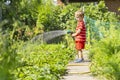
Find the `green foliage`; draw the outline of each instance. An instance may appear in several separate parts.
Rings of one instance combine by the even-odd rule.
[[[119,60],[120,52],[120,44],[119,40],[120,40],[119,30],[112,30],[115,31],[110,33],[110,34],[107,38],[103,39],[100,41],[95,43],[91,50],[90,56],[91,56],[92,61],[91,70],[93,73],[94,74],[101,76],[103,76],[109,80],[118,80],[120,79],[119,75],[120,77],[120,64],[119,66],[120,58]]]
[[[42,44],[40,45],[37,43],[32,44],[28,42],[24,42],[20,41],[18,42],[13,39],[11,33],[13,33],[9,31],[5,33],[1,32],[0,33],[0,52],[0,64],[1,62],[0,69],[0,80],[15,80],[19,79],[30,80],[34,79],[45,80],[51,80],[51,79],[55,80],[59,80],[61,75],[63,75],[65,73],[66,69],[65,67],[69,60],[73,58],[73,51],[75,51],[69,48],[66,48],[66,45],[57,45],[59,44],[53,45],[48,45]],[[2,31],[1,29],[0,31]],[[4,22],[3,23],[4,25]]]
[[[97,41],[105,37],[109,36],[110,32],[111,29],[116,27],[117,28],[118,28],[119,22],[118,16],[117,16],[113,13],[112,12],[108,12],[107,7],[106,9],[104,1],[101,1],[97,4],[92,4],[94,3],[84,5],[85,13],[85,19],[87,30],[87,40],[88,46],[92,44],[93,42],[97,40]]]
[[[101,20],[107,22],[105,21],[109,22],[112,21],[116,21],[117,19],[116,15],[113,13],[108,11],[108,10],[105,5],[104,1],[101,1],[97,4],[92,3],[90,4],[86,4],[84,7],[86,16],[96,20],[97,18],[97,20]]]
[[[51,29],[49,28],[54,28],[53,24],[50,23],[54,23],[52,22],[56,20],[55,19],[53,11],[54,7],[53,4],[52,4],[48,2],[49,3],[45,3],[39,6],[39,11],[38,9],[39,14],[38,15],[37,26],[38,28],[41,24],[47,27],[44,28],[44,32],[46,30],[47,31]]]
[[[48,45],[42,44],[40,45],[37,43],[32,44],[27,42],[25,43],[20,41],[20,42],[11,41],[10,36],[6,35],[4,38],[4,35],[0,41],[0,52],[1,50],[0,57],[0,64],[1,62],[0,69],[0,80],[15,80],[19,79],[28,80],[36,79],[43,80],[51,80],[51,79],[55,80],[59,80],[61,75],[63,75],[65,73],[66,69],[65,67],[69,60],[73,59],[73,50],[69,48],[66,48],[65,45]]]
[[[29,39],[34,35],[37,33],[34,31],[32,31],[36,25],[36,23],[38,12],[38,8],[39,6],[42,2],[42,0],[29,0],[31,1],[25,0],[13,0],[15,1],[10,0],[10,4],[6,5],[5,2],[6,4],[6,0],[1,1],[3,2],[0,1],[3,4],[1,5],[0,6],[2,9],[2,18],[3,22],[6,21],[7,21],[4,25],[0,26],[2,27],[2,30],[4,33],[9,32],[12,34],[10,35],[12,39],[13,38],[15,40],[23,40],[25,41]],[[40,33],[43,31],[39,31]]]
[[[32,44],[28,42],[24,42],[20,41],[19,42],[15,41],[11,38],[11,33],[5,32],[8,34],[2,33],[0,35],[0,54],[0,64],[1,62],[0,69],[0,80],[15,80],[19,79],[28,80],[36,79],[43,80],[51,80],[51,79],[55,80],[59,80],[61,76],[61,75],[65,74],[66,69],[65,67],[69,60],[73,59],[73,50],[69,48],[66,48],[66,46],[62,44],[61,45],[55,44],[57,45],[52,44],[54,45],[40,44],[36,43]]]
[[[86,21],[88,33],[87,34],[88,46],[91,45],[90,50],[91,50],[89,55],[91,60],[92,60],[91,68],[91,72],[96,75],[99,76],[104,77],[109,80],[119,80],[120,68],[120,64],[119,66],[120,59],[116,57],[118,57],[120,53],[120,44],[119,39],[120,41],[119,28],[119,22],[118,18],[114,13],[108,12],[103,1],[101,1],[98,5],[92,4],[85,6],[86,19],[85,19]],[[92,46],[91,44],[92,42]]]
[[[12,2],[8,5],[5,5],[5,8],[3,5],[2,9],[3,7],[3,11],[4,15],[3,13],[3,19],[11,19],[12,22],[14,20],[12,19],[22,20],[20,21],[25,21],[25,24],[29,24],[30,21],[32,25],[32,22],[35,20],[37,12],[36,13],[37,9],[38,5],[39,7],[40,1],[36,0],[33,1],[33,0],[30,1],[32,2],[30,2],[26,0],[18,0],[16,1],[10,1]],[[31,17],[33,20],[33,21],[31,21]],[[6,12],[7,9],[8,12]],[[7,13],[7,17],[6,15]]]
[[[76,26],[75,27],[76,23],[74,19],[74,13],[77,9],[77,7],[75,5],[71,4],[70,4],[66,6],[55,6],[51,4],[46,4],[48,3],[41,5],[39,8],[39,12],[38,19],[36,24],[37,24],[36,28],[40,28],[43,29],[44,32],[48,31],[57,30],[62,30],[67,29],[67,30],[69,29],[73,31],[74,31]],[[57,38],[56,37],[55,41],[64,41],[65,43],[65,39],[60,38],[59,39]],[[67,38],[66,38],[67,41],[69,39]],[[69,37],[71,37],[70,35]]]
[[[76,10],[74,6],[70,5],[61,7],[62,6],[55,6],[51,4],[47,4],[45,5],[46,4],[42,5],[39,7],[39,13],[37,22],[37,26],[41,25],[40,24],[44,25],[44,31],[56,30],[70,28],[68,27],[74,26],[70,24],[73,24],[74,20],[74,14],[75,10]]]
[[[120,54],[120,44],[119,39],[120,41],[119,30],[119,22],[118,18],[114,13],[108,12],[108,11],[103,1],[101,1],[97,4],[91,3],[69,4],[65,6],[55,6],[50,2],[52,1],[40,0],[16,0],[12,1],[8,6],[4,4],[5,0],[2,0],[1,3],[0,7],[2,7],[2,13],[3,11],[2,17],[3,21],[0,24],[0,52],[0,64],[1,62],[0,69],[0,80],[18,80],[16,79],[25,80],[36,80],[34,79],[43,80],[58,80],[65,72],[65,66],[72,57],[73,59],[74,47],[73,49],[74,44],[71,35],[68,35],[63,38],[65,38],[63,43],[66,45],[51,45],[43,44],[45,45],[32,44],[27,42],[25,43],[19,40],[23,40],[25,41],[31,39],[32,37],[47,31],[56,30],[62,29],[60,30],[69,29],[75,32],[76,22],[74,19],[74,12],[80,8],[84,8],[85,14],[85,18],[87,30],[87,42],[89,43],[88,47],[92,44],[93,46],[90,54],[92,62],[91,70],[94,74],[99,75],[105,76],[108,80],[120,80],[119,75],[120,77],[120,64],[119,66],[120,60],[119,58]],[[60,41],[62,40],[60,39],[56,39],[55,41],[59,40]]]
[[[71,49],[67,49],[63,46],[65,45],[46,45],[30,44],[26,44],[28,45],[23,45],[25,46],[20,48],[22,49],[18,49],[18,54],[17,52],[18,56],[16,57],[16,61],[17,59],[19,63],[16,69],[12,72],[15,76],[15,79],[20,79],[29,80],[27,79],[31,80],[33,79],[46,80],[58,80],[62,74],[63,75],[65,72],[65,66],[68,62],[73,56],[72,55],[74,54],[70,53],[73,51]]]
[[[0,52],[1,50],[0,55],[0,65],[1,63],[0,68],[0,80],[12,80],[10,79],[12,76],[9,71],[15,69],[16,67],[16,65],[17,61],[15,60],[16,54],[16,50],[17,46],[16,45],[18,44],[14,43],[13,45],[11,38],[10,40],[10,35],[8,34],[0,34],[0,38],[1,36],[0,41]]]

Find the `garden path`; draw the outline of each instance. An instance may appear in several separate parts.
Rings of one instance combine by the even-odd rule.
[[[61,80],[98,80],[96,77],[92,76],[91,72],[90,71],[89,67],[91,63],[89,59],[88,58],[88,51],[84,50],[83,52],[84,56],[84,62],[80,63],[74,63],[73,61],[69,62],[69,64],[67,66],[67,71],[68,73],[64,76],[63,77]]]

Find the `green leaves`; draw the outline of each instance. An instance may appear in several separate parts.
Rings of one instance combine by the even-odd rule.
[[[0,79],[3,80],[10,80],[14,79],[15,80],[19,79],[28,80],[59,80],[62,74],[63,75],[65,72],[65,67],[69,60],[73,58],[73,50],[69,48],[64,47],[62,47],[66,45],[61,44],[57,45],[53,44],[49,45],[45,44],[40,44],[40,45],[37,43],[32,44],[28,42],[25,43],[21,41],[17,42],[15,42],[15,40],[13,45],[11,39],[7,36],[9,38],[4,41],[2,37],[0,47],[1,52],[0,57],[0,64],[1,62],[0,69]]]
[[[120,54],[120,41],[119,41],[120,39],[119,30],[112,30],[114,31],[110,33],[108,37],[107,35],[107,37],[103,39],[98,42],[98,41],[95,43],[94,44],[92,48],[91,47],[91,51],[90,53],[93,65],[91,67],[91,71],[94,72],[92,73],[97,75],[100,76],[104,76],[106,79],[111,80],[118,80],[120,79],[119,75],[120,77],[119,73],[120,75],[120,64],[119,66],[120,60],[119,58]]]
[[[47,80],[57,80],[61,77],[59,76],[65,73],[65,66],[71,58],[72,52],[73,51],[68,48],[63,48],[62,46],[64,45],[45,45],[31,44],[27,44],[23,49],[22,47],[18,49],[18,54],[17,52],[18,56],[17,55],[16,59],[19,63],[17,68],[15,69],[13,73],[16,79],[24,79],[24,80],[28,79],[33,80],[31,79]]]

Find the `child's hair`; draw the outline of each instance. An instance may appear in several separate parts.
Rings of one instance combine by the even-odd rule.
[[[75,15],[77,15],[77,17],[84,17],[84,12],[81,10],[79,10],[75,12]]]

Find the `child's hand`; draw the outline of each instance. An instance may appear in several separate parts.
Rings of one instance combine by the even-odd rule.
[[[73,32],[72,37],[75,37],[77,35],[74,33]]]
[[[81,31],[82,30],[78,29],[77,32],[73,33],[72,36],[74,37],[78,35]]]

